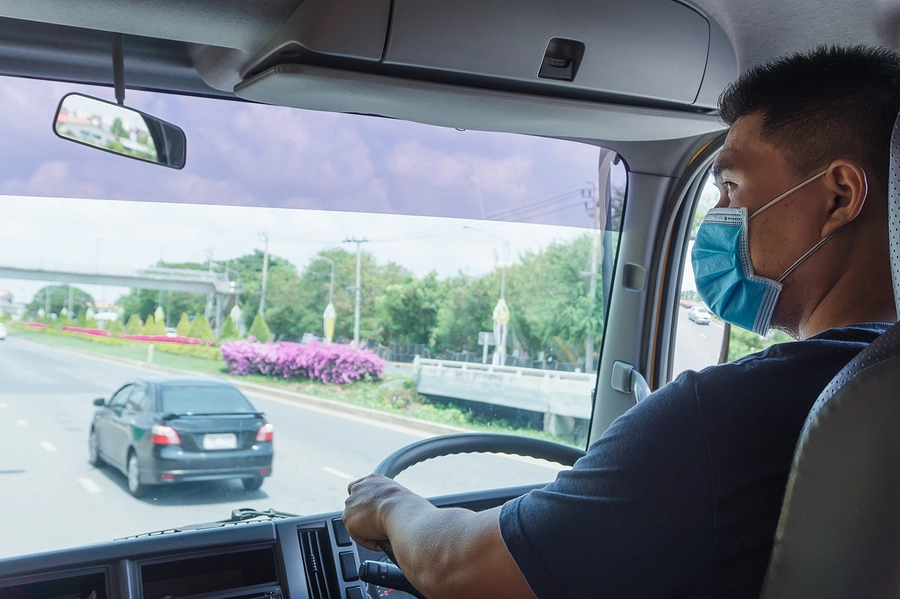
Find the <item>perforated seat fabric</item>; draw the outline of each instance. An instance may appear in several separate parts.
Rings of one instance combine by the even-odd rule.
[[[763,599],[832,598],[900,598],[900,324],[895,324],[839,372],[817,399],[807,419],[796,450],[762,594]],[[895,304],[900,315],[900,114],[891,134],[888,225]]]

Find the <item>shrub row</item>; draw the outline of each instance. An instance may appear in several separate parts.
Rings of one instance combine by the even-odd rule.
[[[287,379],[304,378],[322,382],[342,384],[363,380],[378,380],[383,372],[385,364],[383,360],[367,349],[361,350],[338,344],[322,345],[317,343],[303,344],[283,342],[275,344],[267,344],[239,341],[222,344],[220,348],[230,374],[241,375],[259,374]]]

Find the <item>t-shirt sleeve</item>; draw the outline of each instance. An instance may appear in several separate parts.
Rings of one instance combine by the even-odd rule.
[[[504,542],[536,596],[541,599],[554,597],[657,596],[664,590],[667,596],[687,595],[710,586],[713,556],[713,515],[710,464],[694,388],[693,373],[686,373],[621,416],[572,469],[560,473],[554,483],[504,504],[500,516],[500,528]]]

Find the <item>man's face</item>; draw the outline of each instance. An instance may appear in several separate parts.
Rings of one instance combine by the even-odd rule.
[[[756,114],[742,117],[734,124],[728,134],[723,148],[712,167],[720,194],[720,200],[716,207],[746,208],[751,216],[764,205],[807,179],[816,173],[798,173],[789,166],[782,152],[775,146],[760,138],[763,116]],[[802,188],[771,207],[749,222],[749,246],[752,265],[757,275],[775,280],[821,239],[820,219],[813,213],[822,204],[813,200],[828,191],[819,179]],[[808,262],[803,264],[783,281],[784,287],[772,320],[772,326],[796,332],[803,303],[808,296],[805,280],[819,265],[813,266],[814,254]]]

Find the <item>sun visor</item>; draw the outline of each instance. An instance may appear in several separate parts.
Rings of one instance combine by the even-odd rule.
[[[235,94],[247,100],[276,105],[322,111],[377,115],[433,125],[475,130],[618,141],[646,141],[684,138],[724,129],[724,125],[714,115],[646,108],[495,91],[294,64],[274,67],[235,87]]]
[[[664,107],[668,104],[711,110],[721,89],[738,74],[734,50],[721,28],[711,18],[684,4],[670,0],[492,0],[305,0],[269,43],[241,71],[244,82],[276,66],[301,64],[408,79],[552,96]],[[360,112],[377,112],[360,107]]]

